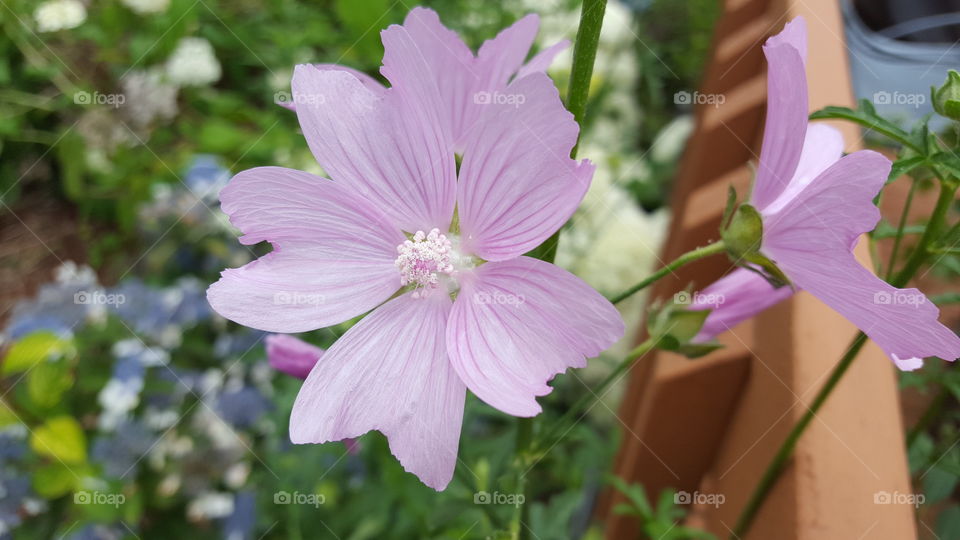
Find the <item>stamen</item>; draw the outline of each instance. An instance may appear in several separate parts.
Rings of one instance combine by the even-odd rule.
[[[418,230],[412,240],[407,240],[397,246],[398,255],[395,264],[401,275],[401,282],[402,286],[413,285],[416,289],[425,288],[438,288],[441,274],[449,275],[454,272],[451,241],[437,229],[433,228],[428,234]],[[418,298],[423,294],[418,290],[413,292],[413,297]]]

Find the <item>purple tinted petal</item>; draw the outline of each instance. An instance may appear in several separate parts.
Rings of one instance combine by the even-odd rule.
[[[569,40],[561,40],[561,41],[539,52],[517,72],[516,78],[519,79],[533,73],[545,73],[552,63],[557,55],[567,49],[571,44]]]
[[[767,39],[766,45],[770,46],[787,45],[791,46],[799,52],[805,65],[807,54],[807,26],[805,20],[802,16],[798,16],[786,24],[780,33]]]
[[[322,71],[306,65],[296,67],[292,83],[299,121],[311,150],[320,164],[335,181],[351,186],[404,230],[411,232],[447,227],[453,212],[456,180],[455,160],[436,111],[426,104],[436,97],[429,94],[430,83],[411,88],[396,86],[379,93],[372,92],[353,76],[343,71]],[[384,70],[393,80],[398,72],[405,72],[410,80],[425,77],[426,68],[403,29],[392,27],[383,32],[384,41],[391,43],[391,54],[385,58]]]
[[[265,346],[269,364],[274,368],[287,374],[304,380],[311,370],[324,353],[322,349],[292,336],[284,334],[270,334],[265,339]]]
[[[319,70],[342,71],[350,74],[357,78],[367,88],[374,93],[378,93],[382,92],[386,89],[379,81],[367,74],[353,68],[337,64],[322,63],[311,65],[315,68]],[[279,103],[279,105],[292,111],[296,111],[296,105],[293,100]]]
[[[807,85],[804,64],[801,54],[792,44],[771,38],[763,48],[768,61],[767,110],[763,141],[751,201],[759,208],[763,208],[776,199],[792,179],[800,157],[807,127],[808,103]]]
[[[564,109],[552,81],[545,74],[534,74],[512,83],[502,94],[502,103],[494,95],[485,107],[480,126],[471,133],[461,167],[457,198],[464,250],[488,260],[506,260],[520,255],[540,244],[567,221],[581,201],[588,187],[595,167],[586,160],[578,162],[568,157],[577,138],[578,127],[571,114]]]
[[[555,375],[571,367],[585,367],[587,358],[596,356],[623,336],[624,324],[617,310],[605,299],[580,279],[554,265],[526,257],[520,257],[509,261],[486,263],[477,268],[472,275],[463,276],[461,290],[450,315],[446,338],[452,364],[469,389],[488,404],[509,414],[520,416],[532,416],[542,411],[535,398],[549,393],[551,389],[546,383]]]
[[[250,169],[236,175],[221,192],[222,208],[243,234],[241,242],[248,245],[268,241],[274,244],[275,251],[238,269],[227,269],[207,291],[208,302],[220,315],[246,326],[274,332],[299,332],[330,326],[364,313],[390,297],[400,287],[400,277],[394,265],[397,247],[405,238],[397,228],[389,224],[377,209],[342,185],[304,172],[275,167]]]
[[[456,463],[465,396],[465,387],[451,367],[444,344],[444,333],[451,305],[448,295],[436,294],[418,300],[407,294],[390,301],[360,321],[331,346],[306,380],[295,402],[290,423],[291,440],[295,443],[320,443],[357,437],[371,430],[378,430],[387,437],[391,450],[406,470],[416,475],[427,485],[438,490],[444,489],[452,477]]]
[[[695,295],[690,310],[711,309],[700,332],[693,341],[700,343],[707,341],[749,319],[792,295],[794,291],[790,286],[775,288],[759,275],[747,269],[738,268]]]
[[[845,144],[841,133],[836,129],[824,124],[812,124],[808,126],[801,155],[795,172],[790,182],[775,200],[765,207],[759,209],[763,214],[768,215],[776,213],[794,198],[818,176],[842,157]]]
[[[901,366],[916,367],[916,358],[934,356],[952,361],[960,355],[960,338],[937,321],[939,311],[918,289],[896,289],[875,276],[855,259],[851,247],[859,235],[873,228],[881,216],[872,201],[885,182],[891,166],[889,159],[870,151],[860,151],[843,158],[820,175],[777,214],[765,222],[763,249],[798,287],[808,291],[859,327]]]

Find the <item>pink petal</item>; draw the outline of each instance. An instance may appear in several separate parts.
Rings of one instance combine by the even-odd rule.
[[[476,64],[480,71],[480,77],[483,83],[480,90],[492,91],[505,87],[512,77],[522,67],[536,36],[539,26],[539,17],[535,14],[528,14],[509,27],[503,30],[494,38],[483,43],[478,52]]]
[[[407,471],[416,475],[427,485],[438,490],[444,489],[452,477],[456,463],[465,396],[465,387],[451,367],[446,354],[443,338],[451,303],[447,294],[434,294],[422,299],[414,299],[407,294],[390,301],[357,323],[331,347],[307,378],[294,404],[290,424],[291,439],[295,444],[320,443],[358,437],[370,430],[379,430],[387,437],[392,452]]]
[[[534,416],[542,410],[535,398],[549,393],[552,389],[545,383],[569,367],[585,367],[587,357],[595,357],[623,336],[624,325],[619,313],[609,302],[578,278],[554,265],[527,257],[520,257],[509,261],[485,263],[461,279],[462,288],[451,312],[446,335],[446,341],[452,364],[469,389],[485,402],[502,411],[515,416]]]
[[[517,72],[516,78],[519,79],[533,73],[545,73],[552,63],[557,55],[567,49],[571,44],[569,40],[561,40],[561,41],[539,52]]]
[[[807,126],[808,104],[807,85],[802,54],[790,40],[775,37],[767,41],[763,48],[768,62],[767,116],[756,178],[751,199],[755,206],[763,208],[776,199],[792,179],[800,157]],[[788,29],[791,36],[799,26],[792,26]]]
[[[808,186],[820,174],[842,157],[845,144],[841,133],[836,129],[827,125],[810,123],[807,129],[801,155],[792,179],[786,187],[775,200],[765,207],[757,208],[765,215],[770,215],[776,213]]]
[[[324,353],[324,350],[290,335],[282,334],[272,334],[265,337],[265,346],[269,364],[274,368],[289,375],[302,379],[306,378],[310,371]]]
[[[694,295],[690,310],[711,309],[700,332],[693,341],[699,343],[705,342],[749,319],[792,295],[794,291],[790,286],[775,288],[762,277],[756,273],[746,269],[739,268]]]
[[[952,360],[960,356],[960,337],[937,321],[939,310],[918,289],[897,289],[878,278],[856,261],[850,247],[859,235],[873,228],[881,216],[871,201],[882,187],[890,170],[890,161],[876,152],[860,151],[843,158],[824,172],[777,214],[765,222],[763,249],[798,287],[808,291],[855,324],[901,366],[916,367],[915,359],[931,356]]]
[[[372,92],[379,93],[386,89],[379,81],[367,74],[353,68],[337,64],[322,63],[311,65],[316,69],[321,70],[342,71],[351,74],[361,82]],[[285,102],[279,103],[279,105],[292,111],[296,111],[296,104],[293,100]]]
[[[778,34],[769,38],[765,44],[771,46],[788,45],[794,48],[799,52],[805,65],[807,56],[807,26],[804,17],[797,16],[785,25],[782,31]]]
[[[400,276],[394,265],[396,247],[406,238],[368,203],[340,184],[304,172],[276,167],[262,167],[237,174],[221,192],[221,207],[243,234],[241,242],[248,245],[268,241],[274,244],[274,251],[238,269],[227,269],[207,291],[208,301],[219,314],[242,325],[274,332],[302,332],[336,324],[366,312],[390,297],[400,287]]]
[[[296,66],[292,84],[298,117],[309,146],[320,164],[335,181],[349,185],[406,231],[429,230],[435,227],[446,230],[452,216],[456,183],[454,155],[437,113],[429,101],[437,99],[435,87],[429,84],[427,68],[404,29],[395,26],[383,32],[383,40],[391,45],[383,67],[395,86],[380,93],[374,93],[355,77],[342,71],[322,71],[308,65]],[[396,85],[397,73],[403,73],[406,80],[425,81],[417,85]]]
[[[545,74],[533,74],[516,81],[504,90],[504,102],[486,104],[479,127],[471,133],[461,167],[457,198],[464,250],[494,261],[510,259],[526,252],[541,243],[566,222],[580,203],[589,185],[595,167],[587,160],[578,162],[568,157],[577,137],[578,127],[571,114],[563,108],[556,88]]]

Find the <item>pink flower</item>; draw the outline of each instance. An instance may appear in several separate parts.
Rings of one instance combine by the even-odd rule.
[[[241,324],[273,332],[300,332],[333,325],[370,312],[330,347],[309,374],[293,408],[290,430],[293,443],[319,443],[357,437],[374,428],[382,432],[403,467],[437,490],[445,488],[454,473],[466,388],[492,406],[512,415],[535,416],[541,409],[535,398],[551,392],[546,382],[569,367],[580,367],[623,335],[623,322],[611,304],[581,280],[551,264],[522,255],[544,241],[572,215],[588,187],[594,166],[568,158],[579,129],[547,75],[536,73],[512,80],[503,91],[524,99],[484,105],[464,141],[461,165],[457,171],[450,125],[438,109],[442,93],[427,61],[431,55],[406,27],[393,26],[382,32],[385,50],[382,72],[392,87],[374,90],[349,72],[297,66],[292,84],[298,118],[311,151],[332,180],[290,169],[267,167],[240,172],[221,193],[222,208],[242,232],[241,243],[272,242],[273,252],[239,269],[227,269],[207,293],[214,310]]]
[[[297,378],[305,379],[313,367],[324,354],[324,350],[292,336],[283,334],[270,334],[265,339],[266,350],[269,364],[275,369]]]
[[[897,289],[872,274],[857,261],[852,252],[860,235],[873,229],[881,217],[872,200],[884,185],[891,167],[889,160],[873,151],[859,151],[843,157],[843,141],[839,132],[827,126],[807,123],[808,103],[805,73],[806,29],[804,20],[798,17],[765,44],[764,51],[769,63],[767,120],[751,203],[763,217],[762,253],[771,258],[797,288],[806,290],[851,321],[879,345],[901,370],[917,369],[925,357],[935,356],[951,361],[960,356],[960,337],[937,321],[939,311],[918,289]],[[722,294],[725,300],[709,315],[697,341],[705,341],[793,294],[788,286],[776,290],[761,277],[747,269],[738,269],[704,290],[698,297],[712,299]],[[714,307],[694,303],[694,308]]]
[[[556,56],[570,45],[569,40],[563,40],[539,52],[528,62],[524,63],[538,30],[540,18],[534,14],[529,14],[484,43],[475,55],[459,36],[441,23],[435,11],[417,6],[409,12],[404,21],[403,27],[427,64],[427,73],[436,85],[438,96],[437,104],[441,120],[449,132],[456,151],[460,154],[465,147],[469,130],[478,125],[484,108],[491,103],[516,101],[524,98],[505,91],[512,77],[514,81],[531,74],[545,72]],[[351,68],[334,64],[314,64],[316,68],[323,70],[342,70],[352,74],[375,94],[386,90],[376,79]],[[295,101],[283,105],[295,110]]]

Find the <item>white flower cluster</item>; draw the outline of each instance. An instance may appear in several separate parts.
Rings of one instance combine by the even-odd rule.
[[[164,12],[169,6],[171,0],[122,0],[123,4],[133,11],[139,14],[144,15],[159,13]]]
[[[178,44],[174,51],[168,59],[166,65],[166,74],[169,81],[178,86],[200,86],[216,82],[221,77],[221,66],[215,55],[212,45],[205,39],[197,37],[184,37]]]
[[[34,18],[37,24],[37,29],[41,32],[53,32],[61,30],[76,28],[85,21],[87,15],[85,5],[77,0],[50,0],[39,5],[34,12]]]

